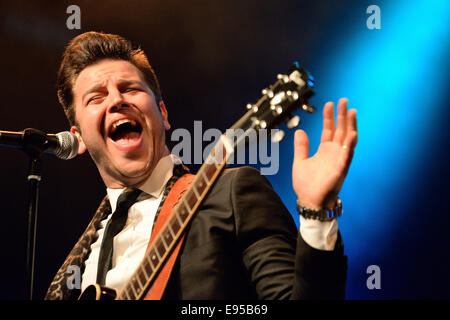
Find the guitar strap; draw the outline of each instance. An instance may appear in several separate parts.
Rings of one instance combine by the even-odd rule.
[[[196,176],[192,174],[185,174],[177,180],[169,192],[155,223],[147,249],[147,252],[154,241],[160,233],[162,228],[170,217],[174,207],[181,197],[183,193],[189,186],[192,181]],[[175,248],[162,268],[159,274],[153,282],[153,284],[144,297],[143,300],[160,300],[164,292],[184,239],[185,235],[183,234]]]

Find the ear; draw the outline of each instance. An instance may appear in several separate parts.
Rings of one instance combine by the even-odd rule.
[[[163,121],[164,127],[166,131],[170,129],[171,128],[170,124],[168,120],[168,114],[167,110],[163,101],[161,100],[159,103],[159,105]]]
[[[87,149],[82,138],[79,130],[76,126],[72,126],[70,130],[70,132],[76,135],[79,143],[78,153],[79,155],[84,153]]]

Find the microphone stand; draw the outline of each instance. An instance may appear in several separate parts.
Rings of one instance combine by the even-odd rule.
[[[36,225],[37,225],[37,214],[39,190],[39,184],[41,180],[41,155],[46,148],[48,141],[45,133],[39,130],[33,129],[25,129],[23,132],[23,149],[29,156],[29,167],[27,179],[28,189],[27,231],[26,250],[26,300],[33,300],[34,279],[35,259]]]
[[[28,201],[27,224],[26,260],[26,300],[33,300],[34,277],[35,257],[36,228],[37,222],[37,214],[39,190],[39,183],[41,180],[41,159],[39,155],[30,155],[29,168],[27,180],[28,182]]]

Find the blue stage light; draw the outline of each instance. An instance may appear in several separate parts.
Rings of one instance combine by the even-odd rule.
[[[364,13],[354,15],[355,20],[346,22],[341,28],[348,31],[348,26],[356,26],[353,34],[339,34],[339,30],[333,30],[335,41],[324,45],[327,56],[318,57],[314,70],[307,66],[316,78],[316,97],[314,102],[318,109],[313,120],[307,120],[305,129],[310,139],[310,156],[314,153],[319,143],[322,124],[321,111],[323,104],[329,100],[336,102],[341,97],[349,98],[349,107],[357,109],[359,140],[353,163],[340,195],[343,200],[344,215],[338,222],[345,244],[345,250],[349,258],[348,298],[364,298],[371,297],[365,285],[365,269],[369,264],[384,260],[393,241],[406,236],[400,228],[405,219],[419,219],[419,209],[411,208],[414,195],[421,192],[421,186],[416,179],[430,153],[443,138],[441,129],[435,126],[436,120],[444,114],[448,114],[447,89],[448,84],[449,24],[450,1],[423,1],[387,1],[379,4],[381,11],[381,29],[370,30],[365,26]],[[297,221],[295,208],[296,196],[289,189],[291,185],[290,167],[276,175],[268,177]],[[281,159],[291,162],[293,141],[292,136],[280,146]]]

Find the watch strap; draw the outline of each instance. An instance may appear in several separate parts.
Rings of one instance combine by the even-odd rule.
[[[324,208],[318,209],[313,209],[306,207],[301,204],[299,200],[297,200],[297,212],[301,215],[306,219],[315,219],[321,221],[330,221],[337,218],[341,216],[343,212],[342,203],[341,199],[337,197],[337,202],[335,207],[331,209]]]

